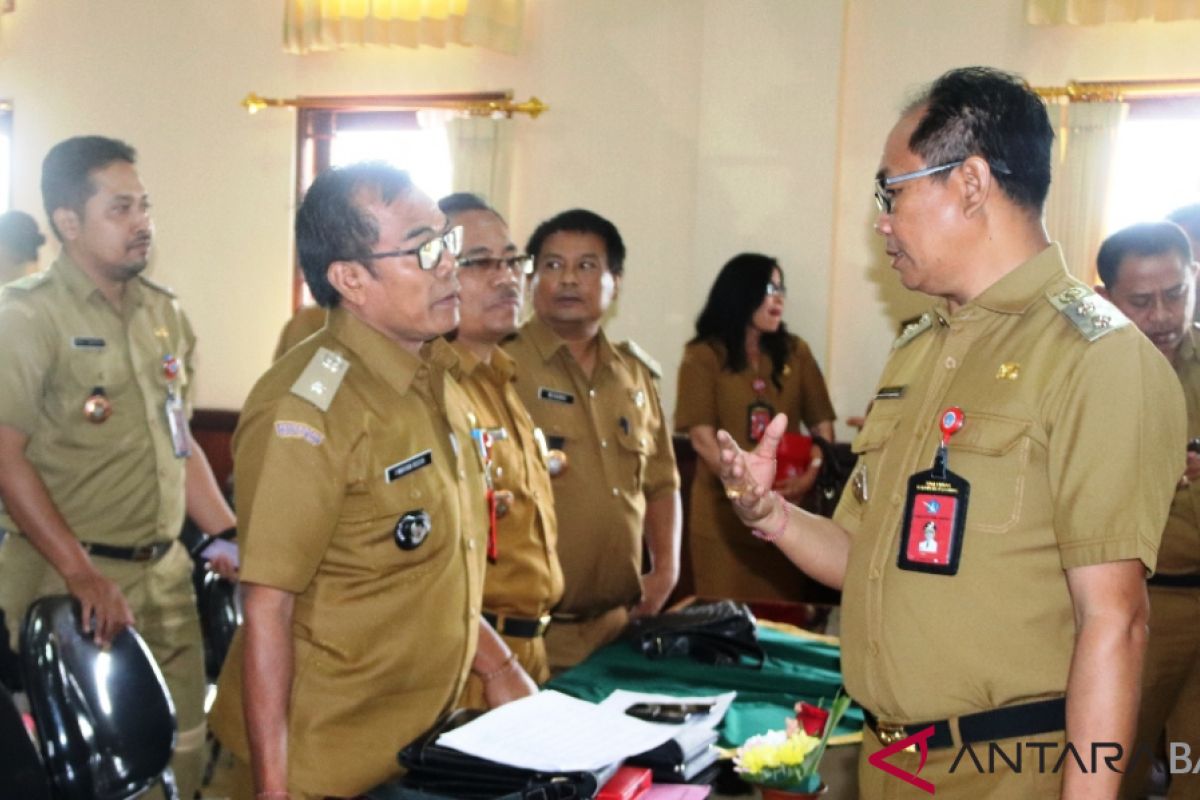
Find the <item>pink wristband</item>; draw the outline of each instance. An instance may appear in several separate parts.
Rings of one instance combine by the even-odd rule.
[[[787,503],[778,492],[773,491],[772,494],[779,504],[783,511],[783,520],[776,530],[772,531],[765,530],[757,527],[751,529],[751,533],[756,537],[764,541],[771,543],[778,541],[783,536],[786,531],[789,519],[789,507]]]

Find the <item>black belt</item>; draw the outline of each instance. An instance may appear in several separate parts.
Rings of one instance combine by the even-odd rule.
[[[80,542],[85,551],[92,555],[111,559],[140,562],[156,561],[168,552],[175,542],[171,540],[134,547],[123,547],[87,542]]]
[[[1056,698],[1019,705],[1009,706],[957,717],[961,744],[1009,739],[1065,730],[1065,698]],[[948,748],[954,745],[949,720],[901,725],[880,722],[871,712],[863,708],[864,720],[884,745],[889,745],[920,732],[932,725],[935,733],[926,741],[930,749]]]
[[[545,614],[536,619],[521,618],[504,615],[499,615],[485,610],[482,614],[485,620],[500,634],[519,638],[535,638],[543,636],[551,621],[551,614]]]
[[[1200,574],[1186,574],[1178,575],[1156,574],[1147,579],[1148,586],[1154,586],[1174,588],[1200,588]]]

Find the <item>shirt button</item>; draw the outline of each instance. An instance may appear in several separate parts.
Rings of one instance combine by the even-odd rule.
[[[607,441],[603,438],[600,443],[602,448],[606,448],[607,446]]]
[[[957,360],[952,356],[948,356],[945,361],[945,367],[948,369],[955,369],[957,365]]]
[[[879,656],[880,649],[878,643],[872,642],[869,646],[869,650],[872,656]]]
[[[458,474],[460,479],[466,480],[465,479],[466,477],[465,470],[460,469]]]
[[[472,539],[467,539],[466,545],[468,550],[473,550],[474,548],[474,540]]]
[[[619,495],[619,491],[618,488],[614,487],[612,489],[612,494],[615,498]]]

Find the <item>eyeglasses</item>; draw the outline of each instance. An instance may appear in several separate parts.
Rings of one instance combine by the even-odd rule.
[[[459,258],[457,264],[461,269],[476,269],[482,272],[498,270],[502,267],[514,273],[521,275],[531,275],[534,270],[534,258],[529,255],[514,255],[505,257],[483,257]]]
[[[964,160],[960,160],[890,177],[876,177],[874,195],[878,208],[882,213],[890,215],[893,211],[894,194],[890,188],[894,185],[952,169],[963,164]]]
[[[450,228],[415,248],[374,253],[357,260],[372,260],[393,257],[401,257],[415,254],[418,258],[418,264],[421,270],[428,271],[436,268],[444,251],[448,251],[452,257],[456,258],[461,251],[463,235],[463,229],[461,225]]]
[[[774,296],[785,297],[787,293],[786,288],[781,284],[777,284],[769,281],[766,287],[766,297]]]

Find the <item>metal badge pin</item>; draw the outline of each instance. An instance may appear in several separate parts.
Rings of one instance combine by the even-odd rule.
[[[997,380],[1004,380],[1015,381],[1019,378],[1020,372],[1020,364],[1015,362],[1006,362],[1001,364],[995,376]]]
[[[97,386],[93,388],[92,392],[83,405],[83,416],[90,422],[96,424],[104,423],[112,414],[112,406],[102,387]]]
[[[173,380],[178,376],[180,369],[180,364],[178,359],[172,354],[165,354],[162,359],[162,365],[164,377],[169,381]]]

